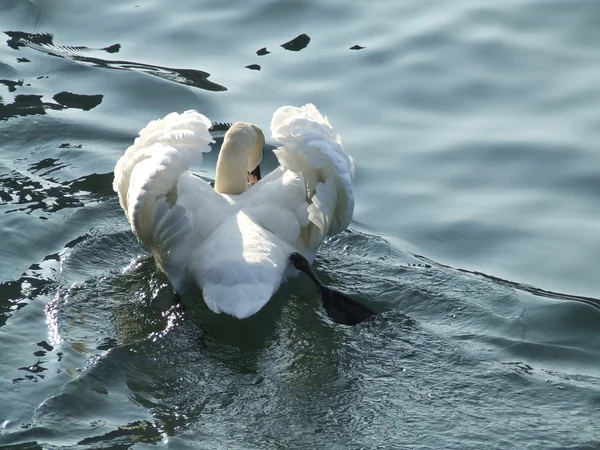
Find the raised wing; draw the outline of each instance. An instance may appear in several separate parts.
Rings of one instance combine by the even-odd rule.
[[[303,174],[307,189],[309,221],[314,225],[305,231],[306,245],[314,251],[319,246],[325,236],[335,234],[345,229],[349,224],[353,215],[354,205],[353,183],[354,179],[354,164],[352,158],[345,153],[341,137],[335,133],[327,118],[320,113],[314,105],[308,104],[302,107],[283,106],[274,113],[271,124],[271,134],[282,146],[274,151],[282,168]]]
[[[140,241],[150,247],[160,264],[178,289],[175,272],[185,272],[179,265],[185,263],[185,244],[192,240],[198,243],[215,229],[227,214],[229,204],[205,182],[187,171],[190,165],[202,163],[202,153],[210,151],[209,144],[212,140],[209,130],[211,123],[205,116],[191,109],[181,114],[172,113],[147,125],[116,164],[113,187],[118,193],[119,199],[134,232]]]

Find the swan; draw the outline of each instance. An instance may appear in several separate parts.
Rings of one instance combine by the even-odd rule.
[[[344,150],[341,137],[335,133],[328,119],[312,103],[300,107],[284,106],[275,111],[270,126],[272,137],[281,145],[274,151],[280,166],[262,178],[260,172],[265,136],[259,127],[251,123],[237,122],[228,129],[218,156],[214,187],[187,169],[202,162],[202,154],[210,151],[210,143],[214,142],[210,133],[211,120],[195,110],[169,114],[162,119],[150,122],[118,161],[115,168],[113,186],[133,232],[140,242],[150,249],[160,270],[166,274],[177,294],[201,294],[210,310],[243,319],[257,313],[269,300],[287,278],[304,271],[319,287],[326,311],[336,322],[350,324],[359,323],[374,313],[369,308],[322,285],[309,266],[325,237],[344,231],[351,221],[354,207],[353,185],[355,170],[353,160]]]

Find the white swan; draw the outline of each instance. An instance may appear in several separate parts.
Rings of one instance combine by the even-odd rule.
[[[282,145],[274,151],[280,166],[249,189],[248,180],[260,175],[259,166],[263,154],[264,136],[259,127],[246,123],[236,123],[227,131],[217,162],[215,190],[206,182],[188,171],[189,165],[201,163],[203,152],[209,151],[211,121],[194,109],[180,114],[172,113],[147,125],[117,163],[113,187],[135,235],[150,248],[160,269],[165,272],[178,294],[201,293],[208,307],[216,313],[224,312],[239,318],[248,318],[264,306],[286,278],[297,273],[290,261],[291,254],[311,262],[324,237],[343,231],[351,220],[354,207],[353,183],[354,169],[353,159],[344,152],[341,137],[334,132],[328,120],[311,103],[299,108],[284,105],[275,112],[271,124],[271,135]],[[302,264],[293,263],[302,271]]]

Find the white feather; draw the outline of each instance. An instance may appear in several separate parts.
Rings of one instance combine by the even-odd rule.
[[[141,242],[151,249],[160,268],[166,273],[176,290],[181,293],[200,293],[211,310],[243,318],[253,315],[263,307],[277,290],[288,272],[290,254],[296,250],[311,260],[324,238],[346,228],[352,217],[354,205],[353,187],[354,167],[352,159],[344,151],[340,136],[335,133],[328,120],[311,104],[300,108],[285,106],[275,111],[271,124],[271,134],[282,145],[275,150],[280,166],[243,194],[235,196],[216,193],[206,182],[188,172],[189,165],[201,163],[203,152],[210,151],[210,121],[198,112],[171,113],[162,119],[150,122],[117,163],[113,186],[134,232]]]

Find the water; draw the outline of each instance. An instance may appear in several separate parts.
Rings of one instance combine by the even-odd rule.
[[[15,448],[286,448],[600,448],[600,319],[597,266],[600,243],[599,181],[600,95],[599,7],[595,1],[425,2],[259,1],[255,2],[2,0],[0,22],[6,45],[0,45],[0,216],[5,233],[0,262],[0,445]],[[352,329],[333,325],[318,308],[315,289],[303,277],[284,285],[263,312],[243,322],[211,314],[203,304],[192,305],[182,314],[172,309],[168,283],[132,236],[111,187],[114,164],[144,124],[169,112],[196,108],[216,122],[251,121],[267,129],[272,112],[280,105],[313,102],[330,117],[357,163],[357,206],[351,230],[326,242],[315,263],[321,277],[380,312],[375,321]],[[201,174],[214,177],[215,155],[210,156]]]

